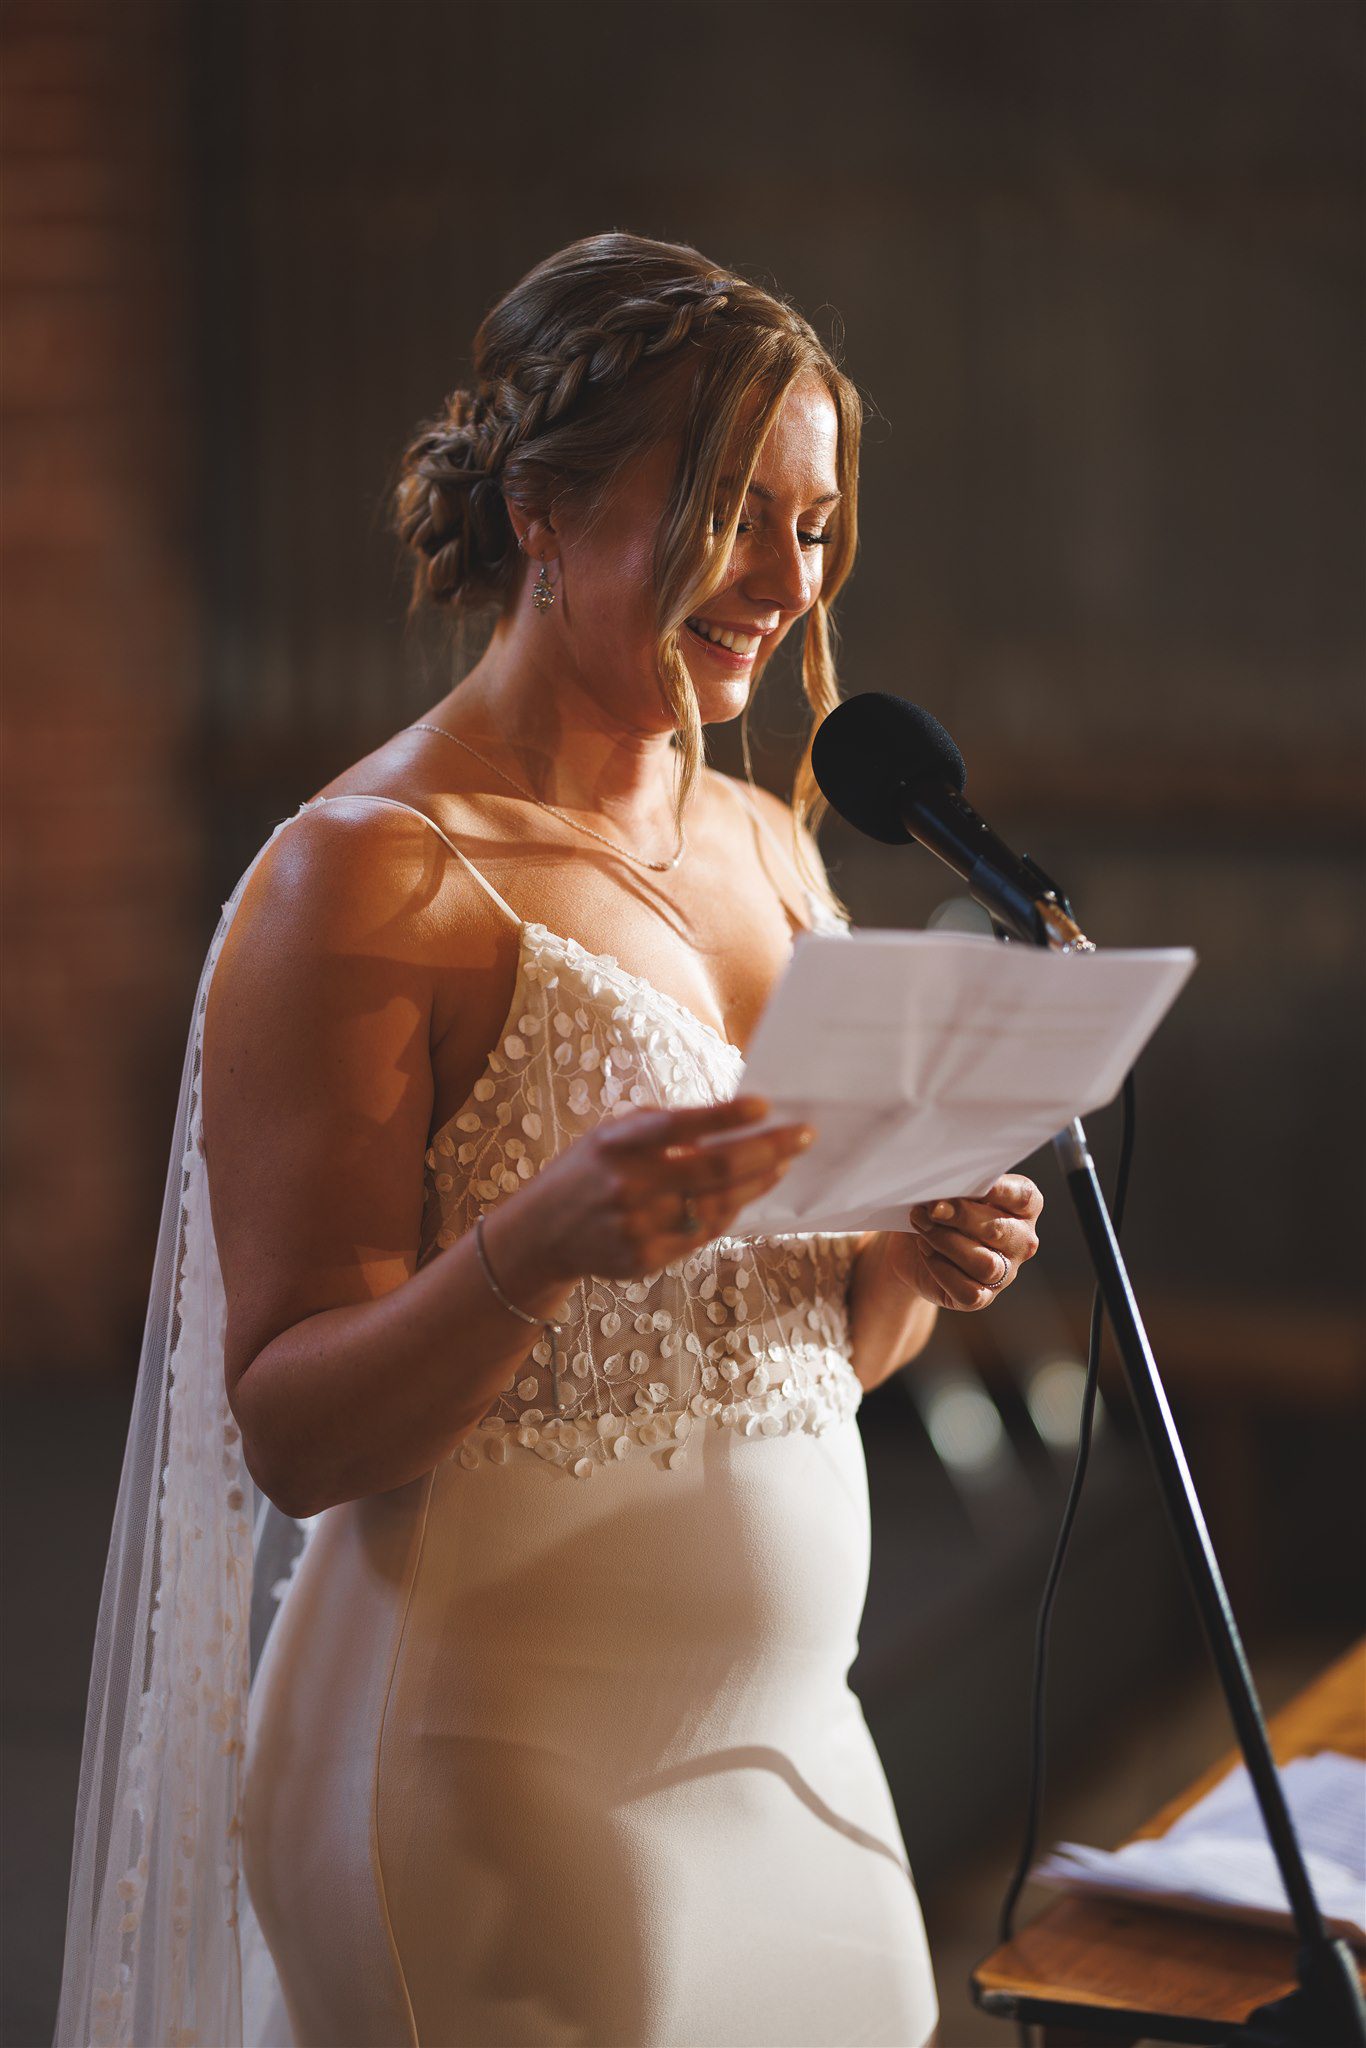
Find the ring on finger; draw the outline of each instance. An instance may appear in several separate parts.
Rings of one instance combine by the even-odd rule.
[[[999,1279],[992,1283],[986,1283],[990,1291],[997,1292],[1005,1285],[1011,1274],[1011,1266],[1009,1261],[1005,1259],[1003,1255],[999,1253],[995,1255],[1001,1257],[1003,1262],[1003,1270]]]

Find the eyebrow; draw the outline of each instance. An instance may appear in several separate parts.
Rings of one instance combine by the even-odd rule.
[[[751,493],[770,503],[775,501],[775,494],[760,484],[751,481],[749,488]],[[822,506],[838,501],[842,494],[837,490],[810,500],[811,507]]]

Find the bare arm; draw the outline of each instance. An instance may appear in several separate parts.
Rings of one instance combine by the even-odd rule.
[[[248,884],[213,979],[205,1028],[204,1119],[211,1203],[227,1299],[225,1380],[252,1477],[283,1511],[299,1516],[412,1481],[443,1461],[481,1418],[540,1335],[497,1302],[467,1237],[417,1268],[433,1088],[429,1041],[437,975],[493,973],[493,945],[477,908],[455,935],[428,910],[435,886],[431,835],[417,821],[370,813],[294,822]],[[580,1274],[652,1272],[695,1242],[674,1235],[682,1189],[704,1195],[710,1236],[785,1169],[797,1147],[791,1134],[744,1132],[767,1106],[745,1101],[621,1117],[612,1129],[587,1133],[487,1216],[485,1246],[504,1291],[526,1311],[559,1319]],[[737,1133],[699,1163],[678,1140],[734,1127]]]
[[[892,1233],[864,1233],[851,1270],[847,1300],[853,1368],[863,1387],[871,1391],[924,1349],[939,1314],[935,1305],[888,1276],[887,1262],[892,1245]]]
[[[227,1298],[226,1382],[252,1476],[287,1513],[307,1514],[338,1500],[397,1486],[427,1471],[458,1444],[537,1337],[494,1299],[467,1242],[415,1272],[423,1203],[423,1159],[434,1098],[429,1043],[433,996],[432,837],[418,821],[369,814],[294,821],[251,880],[216,970],[205,1023],[204,1117],[211,1200]],[[531,1312],[555,1315],[573,1280],[538,1262],[512,1216],[498,1213],[486,1225],[488,1250],[508,1294]],[[471,972],[490,971],[487,945],[480,959],[476,925],[471,932]]]
[[[876,1385],[924,1347],[938,1310],[974,1313],[988,1309],[1038,1250],[1037,1222],[1043,1206],[1043,1194],[1026,1175],[1001,1174],[983,1196],[921,1203],[906,1210],[908,1230],[871,1234],[860,1247],[850,1294],[851,1319],[856,1329],[856,1370],[865,1387]]]

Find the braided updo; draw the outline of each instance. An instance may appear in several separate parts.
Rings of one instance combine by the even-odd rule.
[[[675,717],[683,763],[678,805],[680,817],[702,757],[702,730],[677,633],[723,576],[757,457],[789,386],[813,371],[829,389],[839,419],[838,480],[842,495],[834,540],[825,557],[822,594],[804,621],[803,678],[817,720],[837,702],[827,612],[855,557],[860,399],[807,321],[776,294],[737,277],[690,247],[614,232],[579,240],[537,265],[486,315],[474,339],[472,385],[450,393],[438,415],[421,426],[404,453],[394,494],[394,531],[415,556],[410,612],[428,600],[457,613],[510,605],[525,571],[507,505],[542,511],[567,494],[594,502],[624,463],[659,442],[675,437],[681,453],[656,548],[655,575],[661,681]],[[809,746],[794,787],[794,809],[802,821],[823,809],[810,771]]]

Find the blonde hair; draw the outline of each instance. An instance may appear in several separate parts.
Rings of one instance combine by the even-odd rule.
[[[829,612],[853,565],[857,544],[857,477],[863,401],[808,322],[782,298],[727,271],[688,246],[614,232],[577,241],[538,264],[486,315],[473,341],[474,387],[451,392],[438,415],[421,426],[403,454],[393,500],[395,533],[416,555],[409,615],[429,601],[462,615],[513,602],[523,571],[507,501],[540,509],[567,493],[598,503],[621,466],[648,447],[675,436],[681,451],[655,550],[658,671],[676,729],[680,761],[674,816],[680,824],[704,757],[703,729],[679,642],[681,628],[723,581],[758,454],[791,385],[804,374],[819,376],[837,409],[839,509],[824,557],[821,594],[803,620],[801,674],[813,718],[791,793],[795,853],[799,869],[822,897],[841,907],[801,842],[827,808],[811,771],[810,735],[839,700]],[[747,702],[740,727],[750,781]]]

